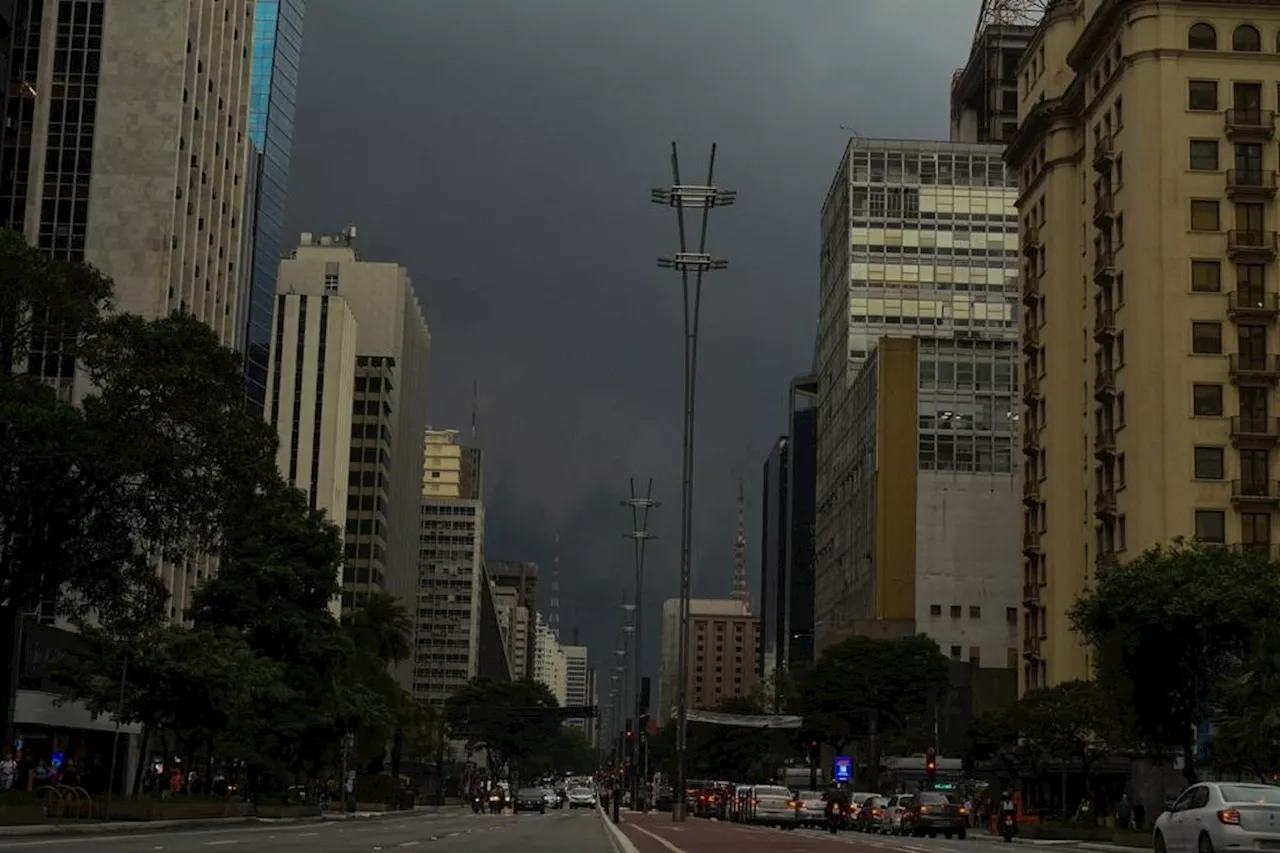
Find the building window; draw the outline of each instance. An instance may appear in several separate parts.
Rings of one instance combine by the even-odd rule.
[[[950,608],[950,617],[953,619],[957,619],[961,618],[962,613],[962,609],[960,605],[952,605]]]
[[[1193,170],[1216,171],[1219,167],[1219,145],[1217,140],[1194,139],[1190,141],[1190,159],[1189,168]]]
[[[981,606],[971,605],[969,608],[969,614],[970,618],[975,619],[981,618]]]
[[[1212,322],[1193,322],[1192,327],[1193,338],[1192,343],[1192,352],[1196,354],[1222,354],[1222,331],[1220,323]]]
[[[942,614],[942,608],[940,604],[934,604],[930,606],[930,616],[936,617],[940,617]]]
[[[1238,52],[1261,52],[1261,37],[1258,29],[1248,24],[1242,24],[1235,29],[1232,39],[1232,50]]]
[[[1221,266],[1218,260],[1192,260],[1191,265],[1191,289],[1196,292],[1221,292]]]
[[[1016,626],[1018,622],[1018,609],[1015,607],[1008,607],[1006,610],[1006,622],[1010,625]]]
[[[1195,446],[1194,451],[1194,478],[1202,480],[1219,480],[1224,479],[1224,451],[1222,447],[1208,446]]]
[[[969,649],[969,663],[975,667],[980,667],[980,647],[976,646],[971,646]]]
[[[1189,97],[1188,106],[1189,110],[1206,111],[1216,111],[1218,107],[1218,81],[1202,80],[1190,80],[1189,85]]]
[[[1217,200],[1192,200],[1190,204],[1191,222],[1191,229],[1199,231],[1216,231],[1220,230],[1219,211],[1219,204]]]
[[[324,277],[324,288],[325,292],[332,293],[337,292],[339,285],[339,277],[335,274],[326,274]]]
[[[1190,28],[1188,34],[1188,48],[1194,50],[1216,50],[1216,31],[1212,26],[1206,23],[1197,23]]]
[[[961,646],[957,645],[952,645],[950,648],[950,655],[951,659],[955,660],[959,660],[961,656]]]
[[[1220,510],[1195,510],[1195,536],[1199,541],[1209,543],[1225,543],[1225,513]]]
[[[1194,384],[1193,389],[1193,413],[1197,416],[1223,416],[1223,389],[1221,385],[1209,384]]]

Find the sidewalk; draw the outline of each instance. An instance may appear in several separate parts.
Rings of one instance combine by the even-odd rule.
[[[83,835],[110,834],[177,829],[196,829],[259,824],[300,824],[330,821],[367,820],[451,815],[464,813],[459,806],[422,806],[409,811],[396,811],[333,813],[297,818],[265,818],[259,817],[203,818],[144,821],[52,821],[40,824],[24,824],[0,826],[0,838],[54,835]]]

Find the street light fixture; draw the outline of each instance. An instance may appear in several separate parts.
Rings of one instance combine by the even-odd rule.
[[[727,269],[728,261],[711,257],[706,246],[710,210],[731,206],[736,202],[737,192],[714,186],[714,173],[717,145],[712,144],[706,182],[700,185],[681,182],[678,146],[673,142],[671,146],[672,185],[650,191],[652,202],[675,209],[678,228],[679,250],[674,256],[658,259],[658,267],[679,272],[682,284],[684,332],[684,419],[683,426],[680,565],[680,622],[678,654],[676,761],[675,793],[672,816],[674,822],[683,822],[686,817],[684,796],[687,742],[689,610],[691,575],[694,422],[696,393],[697,346],[703,277],[706,272]],[[684,212],[688,209],[701,210],[701,218],[697,248],[690,248]]]

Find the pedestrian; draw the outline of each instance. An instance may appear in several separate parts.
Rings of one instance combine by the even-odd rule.
[[[1126,793],[1122,795],[1121,799],[1117,805],[1116,810],[1116,815],[1117,823],[1120,829],[1129,829],[1133,813],[1132,806]]]
[[[12,753],[6,753],[2,761],[0,759],[0,787],[6,790],[12,789],[17,775],[18,764]]]

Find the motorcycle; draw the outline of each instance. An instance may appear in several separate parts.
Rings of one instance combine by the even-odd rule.
[[[477,794],[472,796],[472,803],[473,813],[480,814],[484,808],[483,797],[479,794]]]
[[[1001,816],[1001,835],[1006,843],[1011,843],[1016,832],[1016,825],[1013,814],[1007,812]]]
[[[837,835],[841,823],[842,815],[839,805],[835,803],[828,803],[826,810],[826,816],[829,832],[833,835]]]

